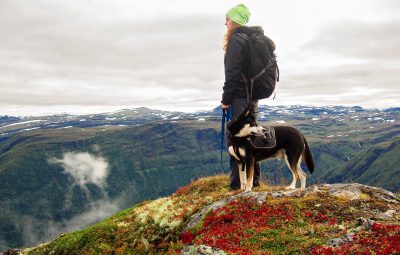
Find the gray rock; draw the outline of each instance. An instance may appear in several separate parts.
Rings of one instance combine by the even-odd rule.
[[[367,230],[371,229],[372,225],[376,222],[374,220],[362,218],[358,218],[357,220],[357,224],[361,227]]]
[[[353,241],[354,239],[354,233],[350,233],[348,234],[342,236],[342,237],[329,240],[330,241],[327,241],[326,245],[332,247],[338,247],[342,245]]]
[[[190,219],[189,223],[185,226],[184,231],[186,231],[191,228],[193,227],[202,220],[202,219],[208,212],[217,210],[217,209],[221,208],[226,205],[229,201],[231,199],[225,199],[227,198],[220,200],[210,205],[205,207],[199,212],[191,216]]]
[[[190,245],[184,247],[181,252],[181,255],[226,255],[228,254],[223,251],[218,249],[214,249],[208,246],[202,245]]]
[[[388,210],[383,214],[390,218],[391,218],[392,216],[393,218],[396,213],[396,211],[394,210]]]
[[[385,212],[381,212],[377,213],[376,217],[383,220],[389,220],[395,218],[396,212],[396,210],[395,210],[390,209]]]
[[[391,203],[396,203],[397,205],[400,201],[392,192],[379,188],[369,186],[356,183],[350,183],[348,184],[327,184],[319,185],[321,190],[327,190],[331,195],[339,197],[343,197],[347,198],[351,200],[362,199],[361,195],[364,194],[376,199]]]

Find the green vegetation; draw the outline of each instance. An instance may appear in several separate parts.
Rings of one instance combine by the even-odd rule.
[[[176,189],[189,183],[191,179],[209,175],[219,172],[218,147],[217,131],[213,129],[201,129],[187,128],[178,124],[165,124],[162,123],[129,128],[111,127],[88,129],[49,130],[45,132],[37,130],[15,135],[0,144],[0,204],[0,240],[4,240],[9,245],[0,247],[0,251],[10,247],[35,244],[45,238],[53,238],[46,233],[48,226],[61,225],[88,210],[92,202],[102,198],[111,201],[120,201],[120,209],[147,199],[152,199],[173,193]],[[88,152],[93,155],[102,157],[109,163],[109,172],[104,189],[100,189],[95,185],[88,185],[88,191],[76,184],[70,175],[66,173],[61,165],[49,164],[48,160],[52,158],[61,158],[65,152]]]
[[[184,224],[192,214],[196,212],[206,205],[220,199],[225,196],[233,194],[228,192],[227,176],[216,176],[202,179],[178,190],[173,196],[161,198],[153,201],[147,201],[125,210],[103,221],[84,230],[64,235],[52,242],[27,251],[26,254],[115,254],[176,254],[177,251],[182,248],[182,243],[180,237]]]
[[[344,180],[349,180],[356,182],[384,188],[391,190],[400,190],[399,178],[400,150],[400,139],[399,137],[389,141],[380,143],[359,153],[347,162],[344,166],[338,167],[331,171],[325,174],[326,179],[332,182],[340,182]]]
[[[171,196],[143,202],[133,207],[120,212],[109,218],[84,230],[62,235],[50,243],[27,249],[22,253],[27,255],[63,254],[179,254],[185,245],[206,245],[224,250],[230,254],[346,254],[353,252],[363,254],[363,246],[358,242],[363,242],[372,252],[381,251],[385,254],[393,254],[400,251],[398,240],[400,234],[399,213],[400,203],[391,203],[368,194],[377,190],[367,190],[356,199],[333,194],[331,189],[321,186],[317,189],[303,193],[295,193],[291,196],[272,197],[271,192],[281,192],[282,187],[274,187],[263,185],[255,190],[259,194],[264,191],[269,192],[262,202],[247,196],[233,196],[239,193],[228,192],[228,176],[219,175],[200,179],[180,189]],[[188,229],[183,229],[195,213],[224,198],[225,203],[208,211],[197,224]],[[355,240],[344,242],[340,248],[333,248],[327,245],[331,239],[342,238],[349,234],[356,236]],[[378,215],[391,210],[396,211],[394,215],[385,218]],[[361,218],[378,220],[370,225],[362,223]],[[340,253],[342,248],[348,253]]]
[[[118,205],[108,214],[145,200],[158,198],[171,194],[178,188],[187,185],[192,179],[222,173],[219,156],[220,143],[219,120],[202,122],[182,120],[174,122],[158,122],[132,127],[106,126],[94,128],[78,128],[34,130],[3,137],[0,146],[0,250],[12,247],[30,246],[50,239],[61,232],[49,233],[48,228],[55,225],[64,231],[70,230],[68,223],[76,217],[88,211],[94,202],[106,199],[112,203],[118,200]],[[346,122],[325,119],[311,124],[311,119],[295,119],[285,124],[296,126],[306,135],[313,153],[316,166],[314,174],[307,179],[308,183],[358,182],[385,188],[394,191],[400,190],[400,177],[398,170],[400,149],[399,142],[400,126],[387,123],[374,124],[375,128],[370,128],[371,123],[350,121]],[[109,163],[109,173],[106,179],[106,185],[101,188],[92,183],[84,188],[75,184],[70,175],[66,173],[60,164],[49,164],[48,160],[52,158],[61,158],[67,152],[88,152],[92,155],[104,158]],[[262,177],[269,184],[285,184],[291,180],[291,175],[283,161],[268,161],[262,164]],[[78,229],[95,222],[86,222],[74,227]],[[224,154],[224,167],[229,168],[228,157]]]

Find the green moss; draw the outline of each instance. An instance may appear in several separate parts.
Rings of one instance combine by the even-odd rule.
[[[58,238],[54,241],[46,245],[40,247],[35,250],[28,252],[28,254],[46,254],[52,250],[52,254],[78,254],[82,251],[85,251],[92,248],[96,252],[98,252],[107,246],[108,247],[107,243],[112,243],[116,237],[114,233],[117,229],[117,226],[110,224],[110,221],[103,221],[84,230],[80,231],[73,232],[69,234],[63,235]]]
[[[171,254],[178,254],[183,245],[181,238],[183,229],[192,215],[211,203],[236,193],[226,192],[228,176],[216,176],[200,179],[180,189],[172,196],[144,202],[136,206],[124,210],[107,219],[84,230],[66,234],[50,243],[25,252],[32,255],[51,254],[59,255],[70,254]],[[224,207],[228,216],[242,213],[246,217],[231,229],[237,230],[236,226],[243,226],[243,232],[248,238],[238,238],[241,248],[246,247],[253,250],[252,254],[306,254],[314,248],[323,245],[329,240],[339,237],[357,228],[356,218],[372,216],[374,211],[385,211],[387,205],[380,201],[376,201],[367,194],[361,199],[351,201],[331,196],[328,191],[323,191],[302,196],[274,198],[268,197],[262,205],[249,198],[238,199],[242,204],[229,203]],[[222,217],[224,211],[220,211],[214,215],[211,209],[198,223],[189,230],[195,237],[194,241],[197,245],[196,240],[200,240],[202,235],[206,235],[203,231],[208,217]],[[262,226],[256,224],[251,227],[247,227],[248,217],[258,218],[265,212],[269,213],[265,219]],[[229,231],[227,235],[231,234],[233,238],[237,238],[235,231]],[[251,213],[260,208],[264,210],[255,215]],[[230,224],[229,216],[224,224]],[[243,212],[235,211],[241,208]]]
[[[101,222],[81,231],[78,231],[63,235],[48,244],[35,248],[27,252],[27,254],[53,254],[57,255],[72,254],[164,254],[170,253],[175,254],[183,246],[179,240],[184,225],[191,215],[201,209],[206,205],[229,195],[226,191],[227,176],[216,176],[204,178],[194,182],[180,190],[172,196],[150,201],[143,202],[133,207],[124,210]]]

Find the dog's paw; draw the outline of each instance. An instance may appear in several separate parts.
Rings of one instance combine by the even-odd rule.
[[[284,189],[289,191],[297,189],[293,186],[288,186],[284,188]]]
[[[246,187],[244,191],[246,192],[250,192],[252,189],[252,187]]]

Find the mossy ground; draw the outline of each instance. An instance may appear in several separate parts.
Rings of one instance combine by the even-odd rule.
[[[32,249],[25,250],[25,254],[125,254],[177,254],[183,246],[180,238],[183,228],[189,217],[207,205],[224,197],[234,194],[229,192],[228,177],[223,175],[219,175],[200,179],[187,186],[180,188],[176,193],[169,197],[162,198],[152,201],[146,201],[120,212],[105,220],[84,230],[63,235],[51,242]]]
[[[369,230],[360,228],[358,218],[371,218],[390,209],[387,203],[374,199],[368,194],[362,194],[359,199],[352,200],[338,196],[333,196],[328,192],[323,191],[302,196],[295,196],[277,198],[269,197],[261,205],[256,199],[248,198],[235,199],[218,209],[205,215],[200,222],[188,230],[183,230],[192,215],[215,202],[239,193],[229,191],[229,176],[219,175],[200,179],[180,189],[172,196],[143,202],[84,230],[63,235],[51,242],[34,248],[25,250],[24,254],[178,254],[186,244],[203,244],[222,249],[230,254],[341,254],[324,246],[328,241],[352,232],[361,233],[368,238]],[[398,226],[400,206],[396,204],[398,211],[392,218],[378,223],[384,226]],[[388,240],[395,240],[400,234],[398,229],[395,227],[380,235]],[[271,192],[280,190],[284,187],[273,187],[263,184],[254,190]]]

